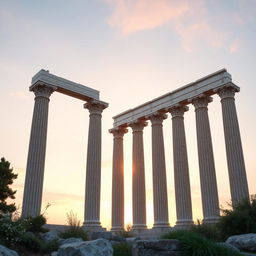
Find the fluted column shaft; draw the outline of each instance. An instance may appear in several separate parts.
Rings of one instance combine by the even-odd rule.
[[[152,125],[152,157],[153,179],[153,191],[154,213],[154,228],[163,227],[168,227],[169,225],[168,209],[167,188],[166,173],[165,156],[164,143],[162,123],[166,116],[165,114],[157,114],[150,116],[150,118]]]
[[[170,112],[172,116],[173,145],[173,150],[174,172],[175,191],[176,207],[176,214],[177,218],[176,225],[180,226],[184,226],[193,224],[192,215],[191,193],[190,184],[189,172],[186,141],[184,122],[184,112],[188,110],[188,107],[184,106],[178,106],[170,109]]]
[[[85,197],[84,220],[84,225],[89,228],[100,227],[100,199],[101,177],[101,121],[102,113],[103,109],[107,107],[106,104],[99,103],[98,101],[92,101],[83,105],[89,110],[90,114],[89,127],[88,140],[87,155],[86,178]]]
[[[143,129],[146,125],[147,122],[139,121],[133,123],[130,125],[133,131],[133,153],[132,176],[132,189],[133,211],[133,230],[144,229],[146,228],[146,199],[145,182],[144,159],[143,135]]]
[[[44,174],[45,158],[46,150],[47,132],[48,116],[49,102],[49,98],[54,89],[55,88],[43,85],[38,85],[32,88],[35,94],[35,100],[33,116],[30,136],[30,140],[28,153],[26,173],[25,184],[24,189],[22,211],[22,217],[33,216],[40,215],[42,198],[43,184]]]
[[[208,102],[212,101],[211,97],[205,96],[194,99],[192,103],[195,107],[196,118],[197,140],[198,149],[199,165],[200,175],[201,191],[204,221],[206,223],[211,223],[217,221],[219,216],[219,205],[217,184],[216,177],[214,159],[212,143],[208,113]]]
[[[232,203],[236,203],[244,199],[249,199],[249,193],[244,160],[243,152],[240,133],[238,120],[236,111],[235,100],[234,96],[236,91],[235,87],[229,86],[231,87],[225,87],[219,90],[218,93],[221,98],[222,111],[224,131],[228,167],[231,195],[232,199]]]
[[[120,127],[110,130],[110,133],[112,133],[114,137],[113,154],[113,163],[112,186],[112,231],[123,231],[124,229],[124,168],[123,145],[123,140],[124,132],[125,134],[128,130],[124,128]]]

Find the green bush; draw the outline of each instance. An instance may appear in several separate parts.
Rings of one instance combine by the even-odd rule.
[[[40,232],[44,233],[48,231],[50,231],[42,226],[46,224],[46,218],[42,215],[38,215],[40,216],[30,217],[32,216],[23,219],[24,224],[27,232],[39,233]]]
[[[222,210],[223,216],[222,215],[217,226],[220,231],[223,240],[226,240],[229,236],[250,233],[256,233],[256,199],[255,195],[251,196],[251,200],[242,200],[240,203],[233,205],[231,209],[228,209]]]
[[[220,232],[217,227],[216,224],[207,224],[201,223],[198,219],[197,224],[198,225],[193,225],[190,229],[191,231],[201,235],[208,239],[215,241],[221,241],[221,237]]]
[[[216,243],[212,241],[207,239],[201,235],[193,232],[192,231],[182,230],[178,230],[167,233],[161,236],[162,239],[178,239],[182,244],[182,256],[235,256],[239,256],[240,254],[241,253],[237,253],[230,249],[216,244]]]
[[[20,242],[21,237],[26,231],[24,224],[22,220],[12,221],[11,217],[10,216],[0,217],[0,243],[6,246],[8,246],[10,247],[14,245],[19,242]]]
[[[28,232],[24,234],[23,234],[19,243],[19,245],[23,246],[24,247],[28,250],[34,252],[40,252],[47,253],[58,250],[59,246],[58,242],[56,240],[49,242],[47,242],[41,239],[33,233],[32,232]]]
[[[59,236],[64,239],[73,237],[77,238],[81,238],[85,241],[88,240],[88,237],[86,232],[80,224],[80,222],[81,221],[77,220],[77,215],[70,211],[71,212],[67,214],[67,222],[69,226],[65,227],[63,231],[59,233]]]
[[[113,245],[113,247],[114,251],[113,256],[131,256],[132,254],[131,246],[124,242],[125,243],[120,243]]]

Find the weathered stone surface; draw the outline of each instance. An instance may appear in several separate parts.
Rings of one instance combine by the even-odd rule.
[[[249,234],[239,235],[229,237],[226,241],[227,244],[230,244],[234,246],[240,250],[243,250],[251,252],[256,252],[256,234],[252,233]]]
[[[91,239],[93,240],[102,238],[104,239],[111,240],[113,236],[111,232],[93,232],[91,235]]]
[[[59,240],[59,237],[57,232],[55,231],[48,231],[50,232],[43,233],[41,236],[44,241],[49,242],[56,240]]]
[[[0,255],[3,256],[19,256],[18,253],[13,250],[11,250],[4,246],[0,245]]]
[[[104,239],[96,239],[98,240],[88,241],[78,242],[65,244],[61,246],[57,253],[53,256],[112,256],[113,254],[113,249],[111,244],[108,240]]]
[[[224,242],[218,242],[220,243],[216,243],[219,245],[230,249],[236,252],[240,252],[240,250],[232,245]]]
[[[133,244],[132,253],[133,256],[156,256],[154,255],[161,256],[179,256],[180,254],[181,243],[177,240],[171,240],[168,239],[164,240],[156,240],[152,241],[142,240],[138,241]]]
[[[59,241],[61,245],[73,243],[82,242],[84,241],[80,238],[68,238],[66,239],[60,239]]]
[[[126,241],[129,245],[133,245],[136,241],[140,240],[136,237],[128,237],[127,239],[126,237]]]

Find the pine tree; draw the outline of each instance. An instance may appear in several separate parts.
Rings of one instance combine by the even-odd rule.
[[[15,199],[15,195],[16,191],[12,190],[9,186],[9,185],[13,184],[13,180],[17,178],[18,175],[13,173],[13,169],[11,168],[10,167],[10,163],[3,158],[1,158],[0,167],[0,216],[4,214],[13,213],[16,209],[15,203],[9,204],[5,201],[8,199]]]

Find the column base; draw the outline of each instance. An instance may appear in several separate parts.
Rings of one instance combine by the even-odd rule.
[[[112,227],[111,230],[111,232],[118,232],[116,233],[120,232],[124,232],[126,230],[122,227]]]
[[[153,224],[153,228],[151,229],[160,228],[169,228],[170,226],[171,225],[167,222],[157,222]]]
[[[88,232],[99,232],[107,230],[104,228],[102,228],[101,223],[98,221],[85,221],[83,224],[83,229]]]
[[[145,224],[134,224],[132,227],[131,231],[138,231],[147,229],[147,225]]]
[[[216,216],[212,217],[207,217],[203,219],[202,223],[205,224],[216,224],[219,220],[219,216]]]
[[[179,219],[181,220],[177,220],[176,223],[175,228],[180,229],[185,229],[190,228],[193,224],[194,226],[194,223],[192,219]]]

